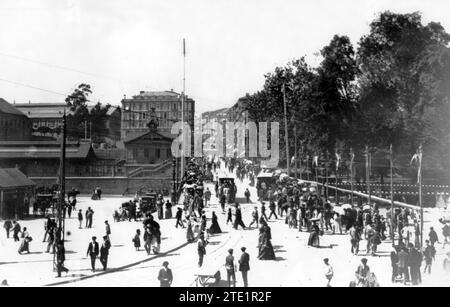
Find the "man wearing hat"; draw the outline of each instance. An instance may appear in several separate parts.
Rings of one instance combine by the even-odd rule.
[[[90,256],[91,260],[91,265],[93,273],[95,270],[95,265],[96,259],[99,254],[99,245],[96,241],[97,238],[95,236],[93,237],[92,238],[92,242],[90,242],[88,248],[87,252],[87,256]]]
[[[160,280],[160,287],[170,287],[172,283],[173,279],[173,275],[171,269],[168,268],[169,263],[166,261],[163,262],[163,268],[159,271],[158,278],[159,282]]]
[[[243,247],[241,248],[242,254],[239,261],[239,272],[240,270],[242,275],[244,286],[244,287],[248,287],[248,271],[250,270],[249,261],[250,256],[249,255],[246,251],[246,247]]]
[[[227,272],[227,278],[229,286],[230,288],[231,286],[231,284],[233,284],[233,287],[236,287],[236,282],[235,267],[234,262],[233,249],[229,249],[228,251],[229,255],[226,257],[225,261],[225,265]],[[231,282],[231,278],[233,281],[233,283],[232,283]]]

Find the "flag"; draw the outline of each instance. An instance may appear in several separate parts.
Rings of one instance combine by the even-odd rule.
[[[318,161],[319,155],[318,157],[317,155],[313,157],[313,166],[316,165],[314,166],[318,166]]]

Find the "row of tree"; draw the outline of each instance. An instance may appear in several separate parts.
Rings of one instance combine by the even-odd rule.
[[[299,143],[298,150],[308,154],[333,157],[336,150],[345,158],[349,156],[349,151],[351,147],[363,165],[363,150],[368,144],[375,159],[386,161],[374,166],[375,172],[386,173],[388,148],[392,144],[394,151],[396,172],[412,176],[415,172],[408,165],[419,144],[423,144],[425,175],[442,176],[450,167],[450,103],[450,50],[447,46],[450,40],[450,36],[439,23],[433,22],[426,25],[422,23],[420,13],[398,14],[387,11],[380,14],[370,25],[370,32],[361,38],[356,49],[347,36],[334,36],[330,43],[320,51],[323,59],[319,66],[314,68],[307,64],[304,57],[293,61],[282,67],[276,67],[274,71],[266,75],[263,89],[247,97],[246,110],[253,121],[277,121],[284,123],[283,88],[286,94],[290,153],[294,153],[294,137],[292,131],[296,127]],[[280,146],[285,147],[283,128],[280,132]],[[286,161],[285,150],[280,150],[283,160]]]
[[[110,134],[106,124],[108,118],[107,114],[112,105],[109,104],[103,105],[99,102],[92,107],[88,107],[89,96],[92,92],[90,84],[80,84],[65,100],[70,110],[70,114],[67,115],[67,133],[70,139],[81,139],[86,137],[86,131],[89,131],[90,138],[97,142],[103,142],[104,138]]]

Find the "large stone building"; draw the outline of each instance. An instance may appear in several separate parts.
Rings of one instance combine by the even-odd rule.
[[[0,141],[23,141],[30,140],[32,131],[31,122],[28,117],[15,107],[0,97]]]
[[[122,133],[121,135],[123,140],[133,135],[137,135],[148,132],[147,126],[149,114],[153,109],[157,116],[159,121],[158,131],[170,133],[172,125],[176,122],[181,121],[181,109],[182,99],[181,94],[172,91],[149,91],[151,92],[141,91],[139,95],[135,95],[130,99],[124,98],[122,101]],[[189,123],[193,132],[194,125],[195,101],[187,96],[185,96],[184,113],[184,120]]]

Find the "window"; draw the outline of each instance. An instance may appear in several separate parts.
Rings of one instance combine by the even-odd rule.
[[[160,150],[158,147],[156,150],[156,158],[159,159],[160,157]]]

